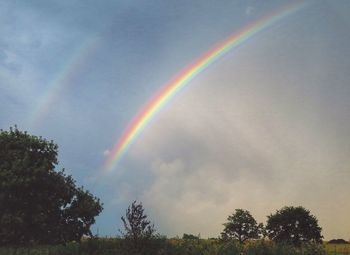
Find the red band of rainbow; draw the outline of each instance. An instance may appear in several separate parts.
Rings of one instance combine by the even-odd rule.
[[[132,121],[114,146],[108,158],[104,163],[103,168],[108,171],[112,170],[133,141],[137,138],[142,131],[155,115],[159,112],[162,107],[193,79],[215,61],[221,57],[226,53],[242,44],[255,35],[283,18],[292,14],[299,10],[307,4],[304,2],[295,2],[291,5],[288,5],[269,15],[245,27],[238,32],[233,34],[206,53],[176,76],[176,78],[164,86],[149,103],[145,105],[136,117]]]

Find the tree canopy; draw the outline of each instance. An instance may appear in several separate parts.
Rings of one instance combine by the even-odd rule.
[[[196,237],[196,235],[184,233],[182,239],[187,240],[198,240],[200,239],[200,235],[197,235]]]
[[[280,243],[286,243],[298,246],[305,242],[313,241],[318,243],[322,243],[321,227],[318,226],[318,221],[316,217],[309,213],[311,212],[300,206],[296,207],[290,206],[288,207],[284,207],[268,217],[266,228],[268,237],[273,240]]]
[[[256,221],[249,211],[241,209],[236,209],[234,213],[227,218],[228,222],[223,224],[225,228],[221,234],[222,239],[233,239],[237,240],[241,243],[249,239],[255,239],[259,237],[260,229],[262,225],[258,225]]]
[[[57,244],[75,240],[79,242],[83,235],[91,235],[90,227],[95,221],[95,217],[103,210],[100,200],[81,187],[77,187],[75,182],[71,176],[65,174],[64,169],[55,171],[58,161],[58,147],[55,143],[19,130],[15,127],[7,131],[0,130],[0,244],[14,245],[35,243],[40,244]]]

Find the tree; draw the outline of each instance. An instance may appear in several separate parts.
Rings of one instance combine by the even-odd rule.
[[[268,218],[267,224],[266,228],[268,237],[273,240],[279,243],[285,243],[294,245],[299,246],[303,243],[313,241],[317,243],[322,243],[323,236],[321,234],[321,229],[318,225],[318,221],[316,217],[309,213],[311,212],[300,206],[296,207],[291,206],[289,207],[284,207],[280,210],[277,210],[276,214],[271,214]]]
[[[64,169],[60,171],[55,171],[58,161],[58,147],[55,143],[19,130],[15,127],[7,131],[0,130],[0,244],[19,245],[36,244],[60,244],[72,241],[79,241],[83,235],[91,235],[90,226],[95,222],[95,218],[102,210],[102,206],[99,200],[81,187],[77,187],[72,177],[65,174]]]
[[[198,234],[197,236],[192,234],[188,234],[184,233],[182,239],[187,240],[198,240],[200,239],[200,235]]]
[[[330,239],[332,240],[328,241],[328,243],[333,244],[349,244],[349,242],[343,239]]]
[[[258,225],[256,221],[249,211],[241,209],[236,209],[234,213],[227,218],[228,222],[223,224],[225,228],[221,234],[221,238],[225,240],[229,239],[233,239],[237,240],[241,243],[249,239],[254,239],[258,238],[262,228],[262,224]]]
[[[121,219],[123,223],[125,231],[120,231],[123,236],[126,240],[131,241],[133,248],[139,250],[144,242],[156,237],[156,231],[153,224],[147,219],[147,215],[144,213],[144,209],[142,203],[138,203],[135,201],[127,208],[125,217],[122,216]]]

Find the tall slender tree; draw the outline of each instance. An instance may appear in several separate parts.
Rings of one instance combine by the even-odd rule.
[[[128,208],[126,211],[126,215],[121,217],[124,227],[124,231],[120,230],[121,234],[126,240],[131,241],[132,246],[137,250],[141,249],[143,244],[152,238],[156,237],[156,231],[153,224],[147,218],[148,216],[144,213],[144,209],[142,203],[138,203],[135,200]]]

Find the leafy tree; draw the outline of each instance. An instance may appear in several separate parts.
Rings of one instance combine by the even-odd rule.
[[[271,214],[268,218],[267,224],[266,228],[268,237],[273,240],[279,243],[286,243],[294,245],[299,246],[303,243],[313,241],[317,243],[322,243],[321,229],[318,225],[318,221],[315,216],[311,215],[309,211],[302,207],[301,206],[297,207],[289,206],[291,207],[284,207],[280,210],[277,210],[276,214]]]
[[[234,239],[239,241],[241,243],[249,239],[254,239],[258,238],[262,228],[262,224],[258,225],[256,221],[249,211],[241,209],[236,209],[234,213],[227,218],[228,222],[223,224],[225,228],[221,234],[221,238],[224,240]]]
[[[120,231],[122,235],[126,240],[131,242],[133,248],[140,252],[144,243],[151,239],[156,238],[156,231],[153,224],[147,219],[147,215],[144,213],[144,209],[142,203],[137,203],[135,200],[128,208],[126,211],[126,215],[121,217],[124,227],[125,231]]]
[[[182,239],[187,240],[199,240],[200,239],[200,235],[196,236],[192,234],[188,234],[184,233]]]
[[[343,239],[333,239],[329,241],[328,242],[328,243],[333,244],[348,244],[350,243]]]
[[[15,127],[7,131],[0,130],[0,244],[23,245],[35,243],[42,244],[60,244],[74,240],[79,242],[83,235],[91,235],[90,226],[95,222],[95,218],[102,210],[102,206],[99,200],[81,187],[77,187],[72,177],[64,173],[64,169],[60,171],[54,171],[58,163],[57,157],[58,147],[55,143],[19,130]]]

